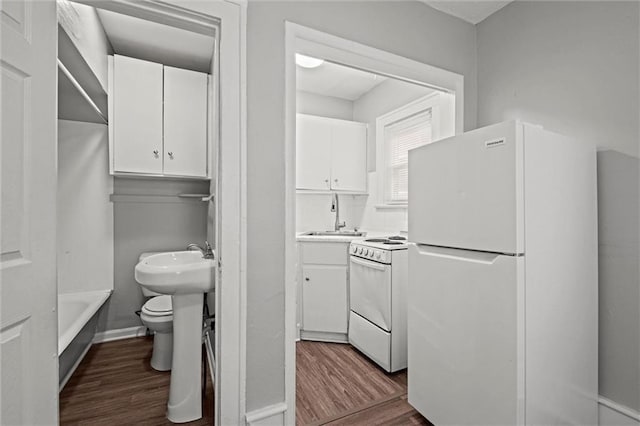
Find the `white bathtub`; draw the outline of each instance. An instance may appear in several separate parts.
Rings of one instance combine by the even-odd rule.
[[[90,347],[96,330],[97,322],[97,313],[101,307],[110,295],[111,291],[88,292],[64,294],[58,295],[58,345],[60,390],[64,386]]]

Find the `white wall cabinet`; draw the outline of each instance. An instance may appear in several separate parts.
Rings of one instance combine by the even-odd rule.
[[[367,124],[302,114],[298,114],[296,130],[296,188],[302,190],[331,191],[338,191],[366,193],[367,189]]]
[[[110,114],[113,118],[110,122],[111,174],[127,174],[207,178],[209,166],[209,147],[207,135],[208,87],[208,76],[204,73],[170,67],[160,64],[114,54],[110,85]]]
[[[299,278],[301,295],[301,338],[305,340],[311,340],[341,342],[347,342],[348,322],[348,242],[325,242],[301,242],[299,246],[301,259],[301,265]]]

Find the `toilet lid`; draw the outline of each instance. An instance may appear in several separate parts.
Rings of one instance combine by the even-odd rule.
[[[164,295],[158,296],[152,298],[143,305],[143,310],[147,311],[151,313],[160,314],[170,314],[172,311],[172,301],[170,295]]]

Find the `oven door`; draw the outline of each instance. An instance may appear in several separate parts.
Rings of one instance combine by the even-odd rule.
[[[391,266],[352,256],[350,258],[350,309],[364,318],[386,331],[391,331]]]

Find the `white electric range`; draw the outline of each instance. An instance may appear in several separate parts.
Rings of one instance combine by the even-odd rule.
[[[407,367],[407,302],[408,258],[407,253],[408,245],[406,239],[400,236],[393,236],[353,241],[350,246],[350,306],[348,336],[349,342],[388,372],[394,372]]]

